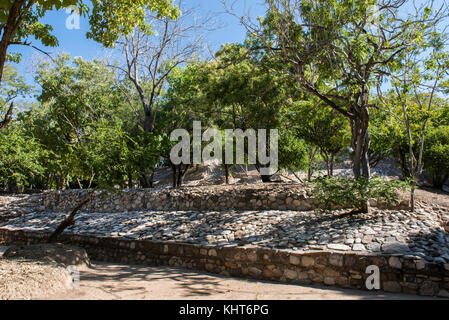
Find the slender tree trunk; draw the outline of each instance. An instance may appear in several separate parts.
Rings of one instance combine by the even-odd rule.
[[[324,152],[321,152],[321,155],[325,161],[326,170],[327,172],[327,176],[330,176],[330,166],[329,159],[328,155]]]
[[[181,164],[180,171],[178,177],[178,187],[181,187],[183,183],[185,177],[187,173],[191,166],[192,165],[184,165],[184,170],[182,165]]]
[[[313,171],[313,167],[316,150],[313,148],[311,148],[309,152],[309,158],[308,175],[308,179],[307,177],[308,182],[310,182],[312,181]]]
[[[334,170],[335,158],[335,154],[333,154],[331,155],[330,164],[330,177],[333,177],[334,175]]]
[[[398,152],[400,165],[401,169],[402,176],[404,179],[407,178],[411,177],[410,170],[406,159],[406,155],[402,148],[399,148]]]
[[[172,176],[173,184],[173,188],[177,188],[177,173],[178,167],[176,165],[172,164]]]
[[[153,169],[152,172],[149,178],[149,188],[153,188],[154,186],[154,173],[155,173]]]
[[[94,171],[93,173],[92,171],[91,179],[90,177],[88,188],[89,190],[91,188],[95,175]]]
[[[225,164],[224,163],[225,176],[225,180],[227,185],[229,185],[229,165]]]
[[[415,190],[415,189],[417,185],[415,180],[414,180],[412,185],[411,192],[410,197],[411,195],[411,201],[410,206],[411,204],[411,212],[415,212],[416,208]]]

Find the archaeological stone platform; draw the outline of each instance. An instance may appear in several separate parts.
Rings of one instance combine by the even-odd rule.
[[[445,231],[442,217],[446,217],[449,209],[435,204],[421,208],[414,213],[408,211],[406,201],[389,208],[373,202],[374,209],[368,214],[350,214],[342,208],[327,212],[316,210],[317,203],[310,195],[310,191],[300,186],[271,184],[262,186],[258,185],[193,187],[176,190],[137,190],[113,193],[99,193],[77,216],[75,225],[67,229],[58,241],[86,248],[91,259],[107,262],[156,266],[166,265],[206,271],[218,274],[298,284],[320,284],[366,290],[366,281],[370,275],[366,268],[372,266],[379,267],[381,291],[449,297],[449,234]],[[48,236],[81,199],[85,197],[87,191],[53,191],[29,196],[1,197],[0,243],[16,244],[45,242]]]
[[[300,185],[274,184],[256,185],[218,186],[184,187],[179,189],[143,190],[127,190],[114,193],[106,193],[96,192],[97,196],[84,208],[85,211],[96,212],[117,212],[141,210],[224,210],[228,209],[247,210],[297,210],[301,211],[315,209],[321,204],[311,196],[311,190]],[[69,211],[73,209],[75,203],[80,202],[85,197],[86,191],[82,190],[69,190],[67,191],[51,191],[43,193],[37,200],[42,210],[53,211]],[[372,199],[371,205],[378,208],[384,208],[405,209],[409,208],[409,202],[405,200],[390,205],[379,203]]]

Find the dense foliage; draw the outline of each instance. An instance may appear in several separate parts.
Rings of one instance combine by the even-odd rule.
[[[328,177],[317,179],[313,184],[313,192],[316,199],[320,201],[324,208],[329,210],[335,208],[349,206],[355,209],[362,209],[364,202],[373,199],[385,204],[393,204],[401,200],[400,191],[405,191],[410,185],[407,181],[393,180],[389,180],[384,178],[376,177],[372,179],[359,179],[349,178],[342,176],[337,177]]]

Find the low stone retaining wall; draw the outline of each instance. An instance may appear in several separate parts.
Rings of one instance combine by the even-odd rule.
[[[83,211],[92,212],[115,212],[149,210],[227,210],[231,209],[242,210],[292,210],[305,211],[319,208],[319,203],[311,197],[310,191],[299,185],[271,184],[261,185],[217,186],[188,187],[177,189],[147,190],[139,190],[123,191],[111,194],[98,193],[97,197],[82,209]],[[60,212],[71,211],[84,197],[87,191],[79,190],[67,191],[53,191],[45,192],[40,199],[39,206],[42,210]],[[409,209],[409,201],[405,200],[397,204],[390,206],[372,201],[371,205],[383,209]]]
[[[63,234],[59,241],[85,248],[92,260],[128,264],[150,265],[155,266],[166,265],[206,271],[217,274],[297,284],[320,284],[366,290],[366,280],[371,275],[367,273],[367,267],[373,265],[379,267],[380,272],[381,290],[388,292],[415,294],[431,296],[449,297],[449,264],[426,263],[422,260],[392,255],[368,255],[349,253],[325,252],[307,252],[301,253],[284,250],[263,249],[252,247],[216,247],[177,243],[159,242],[142,240],[138,241]],[[31,244],[44,242],[50,234],[0,229],[0,240],[9,244]]]

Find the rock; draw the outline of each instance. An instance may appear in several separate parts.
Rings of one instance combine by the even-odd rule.
[[[284,274],[286,278],[290,280],[294,280],[297,279],[298,275],[296,271],[287,269],[288,270],[285,270]]]
[[[436,263],[443,264],[443,266],[446,262],[446,260],[440,257],[438,257],[434,259],[434,262]]]
[[[301,259],[301,265],[304,267],[310,267],[314,265],[315,264],[315,260],[312,257],[304,256]]]
[[[423,261],[419,261],[417,262],[416,263],[416,268],[417,270],[421,270],[425,269],[426,265],[427,264]]]
[[[341,255],[331,255],[329,258],[329,263],[334,266],[341,267],[344,265],[344,257]]]
[[[377,234],[376,233],[374,230],[370,229],[367,230],[363,233],[368,236],[372,236]],[[373,236],[372,238],[374,238]]]
[[[362,244],[355,244],[352,248],[353,251],[365,251],[366,249],[364,245]]]
[[[366,249],[369,251],[374,252],[379,252],[381,251],[381,247],[380,244],[376,243],[370,243],[366,245]]]
[[[336,282],[335,278],[331,277],[325,277],[324,279],[324,283],[327,285],[331,285],[331,286],[336,284]]]
[[[402,288],[398,282],[392,281],[385,281],[383,284],[383,290],[387,292],[396,293],[400,293],[402,292]]]
[[[405,244],[398,242],[389,242],[382,245],[382,251],[386,253],[405,253],[410,252],[410,251],[409,247]]]
[[[447,290],[443,289],[442,289],[438,292],[437,296],[443,298],[449,298],[449,292]]]
[[[431,281],[424,281],[421,286],[419,290],[419,294],[425,296],[433,296],[435,295],[437,290],[438,290],[437,285]]]
[[[289,258],[289,260],[290,264],[295,265],[299,265],[300,263],[300,258],[296,256],[292,255]]]
[[[364,244],[368,244],[372,242],[375,238],[375,237],[371,235],[366,235],[368,236],[363,237],[362,242]]]
[[[258,277],[262,274],[262,271],[259,269],[254,267],[250,267],[248,270],[248,271],[251,276]]]
[[[400,269],[402,268],[402,264],[399,258],[397,257],[390,257],[389,260],[389,266],[393,268]]]
[[[251,252],[247,254],[247,257],[250,262],[256,262],[258,259],[257,253],[255,252]]]
[[[343,244],[328,244],[327,247],[332,250],[343,251],[347,251],[351,250],[351,247],[348,246]]]

